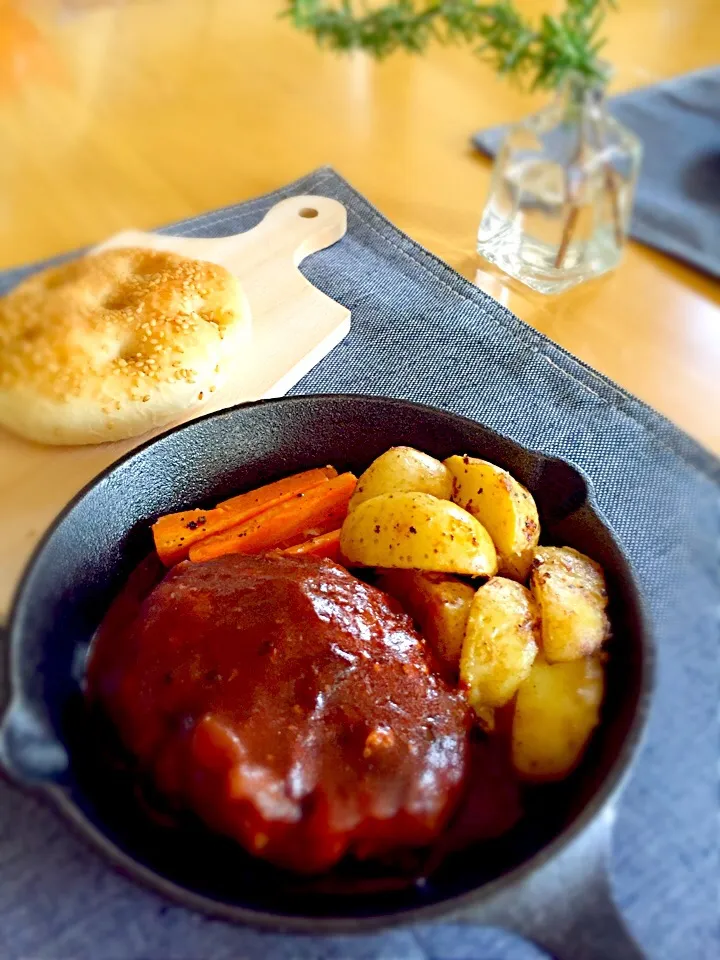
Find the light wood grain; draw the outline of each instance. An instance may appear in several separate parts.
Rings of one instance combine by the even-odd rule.
[[[253,340],[242,350],[227,381],[196,416],[246,401],[283,395],[344,337],[350,328],[350,311],[318,290],[297,270],[303,258],[338,241],[346,232],[346,209],[335,200],[316,196],[298,196],[278,202],[255,228],[242,234],[215,239],[181,238],[134,231],[122,232],[100,246],[141,246],[168,250],[222,264],[239,277],[251,308]],[[109,464],[161,430],[125,441],[82,447],[52,447],[31,443],[0,429],[0,499],[13,505],[5,519],[0,550],[0,622],[7,613],[14,586],[42,532],[73,495]]]
[[[475,235],[489,180],[490,162],[472,152],[468,139],[475,129],[518,118],[541,105],[544,95],[527,96],[500,79],[465,50],[436,48],[422,58],[400,55],[378,65],[359,55],[342,58],[322,51],[275,16],[282,4],[252,0],[0,0],[0,266],[8,266],[98,241],[130,225],[148,229],[266,192],[324,163],[331,163],[399,226],[550,337],[651,404],[711,449],[720,452],[720,287],[708,277],[632,242],[615,273],[554,298],[535,295],[502,278],[474,253]],[[720,62],[717,0],[622,0],[619,14],[609,16],[607,56],[616,66],[616,92]],[[536,13],[554,5],[556,0],[527,0],[522,6]],[[55,477],[42,477],[32,494],[40,503]]]

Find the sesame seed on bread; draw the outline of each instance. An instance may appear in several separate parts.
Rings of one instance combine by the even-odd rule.
[[[17,433],[46,444],[87,444],[128,438],[169,423],[201,408],[225,378],[238,350],[250,336],[250,311],[238,280],[222,266],[161,251],[132,248],[107,250],[44,270],[26,279],[0,301],[0,423]]]

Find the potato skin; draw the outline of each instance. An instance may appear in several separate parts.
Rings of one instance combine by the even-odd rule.
[[[497,548],[500,574],[522,582],[526,581],[534,549],[539,542],[540,526],[536,504],[530,492],[505,470],[484,460],[467,456],[454,456],[443,461],[453,475],[453,501],[472,513],[488,530]]]
[[[434,571],[476,576],[492,576],[497,568],[496,550],[487,531],[475,518],[452,502],[421,493],[392,493],[378,496],[364,502],[351,511],[342,526],[340,540],[341,554],[348,563],[357,565]]]
[[[432,495],[440,499],[451,499],[452,487],[452,474],[439,460],[406,445],[391,448],[375,459],[359,478],[355,492],[348,508],[352,510],[363,502],[376,496],[388,493],[413,492],[420,492]]]
[[[521,685],[517,694],[512,725],[511,744],[512,763],[517,773],[524,779],[531,781],[558,781],[569,775],[579,762],[593,731],[600,721],[600,709],[604,693],[604,669],[601,655],[595,655],[570,662],[550,664],[540,655],[535,661],[528,677]]]
[[[606,613],[607,592],[603,570],[597,563],[581,553],[569,547],[540,547],[534,551],[530,579],[530,589],[539,605],[542,619],[542,646],[545,659],[550,663],[571,661],[591,654],[600,648],[610,634],[610,624]]]
[[[384,571],[377,580],[377,586],[398,600],[418,624],[422,633],[431,645],[439,658],[453,673],[457,674],[470,608],[475,592],[473,587],[451,575],[398,569]]]
[[[460,680],[466,690],[469,702],[486,726],[489,711],[508,703],[520,685],[528,676],[538,651],[539,631],[539,618],[536,604],[528,590],[515,581],[500,577],[494,577],[478,589],[471,605],[460,663]]]

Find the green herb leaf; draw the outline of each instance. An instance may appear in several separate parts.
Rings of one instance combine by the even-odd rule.
[[[396,0],[370,10],[363,2],[316,0],[288,0],[284,14],[297,28],[311,33],[321,45],[340,52],[361,48],[380,60],[401,49],[414,53],[422,53],[431,41],[468,44],[485,61],[500,73],[526,82],[532,89],[558,86],[571,74],[586,78],[589,83],[605,80],[605,69],[597,54],[605,42],[598,37],[606,12],[617,7],[615,0],[565,0],[565,8],[558,16],[543,15],[537,24],[530,22],[517,10],[514,0],[497,0],[493,3],[481,3],[476,0]]]

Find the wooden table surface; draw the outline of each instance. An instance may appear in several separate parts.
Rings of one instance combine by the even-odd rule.
[[[553,299],[534,294],[506,280],[474,253],[475,235],[489,180],[490,163],[473,152],[468,139],[476,128],[522,117],[542,103],[542,96],[523,96],[462,49],[436,49],[419,59],[400,54],[380,66],[359,55],[342,58],[323,51],[275,16],[283,4],[269,0],[0,0],[0,268],[95,242],[127,226],[149,228],[266,192],[320,165],[331,163],[399,226],[550,337],[651,404],[708,447],[720,453],[720,284],[640,244],[630,244],[618,271]],[[609,16],[607,56],[616,66],[616,92],[720,62],[717,0],[620,0],[621,13]],[[546,10],[554,0],[526,0],[528,10]]]

